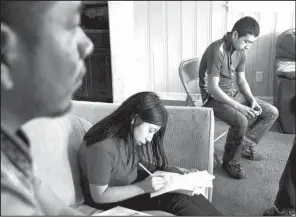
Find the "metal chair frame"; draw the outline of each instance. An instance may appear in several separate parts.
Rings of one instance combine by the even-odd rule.
[[[192,59],[184,60],[182,61],[179,66],[179,76],[183,85],[184,88],[187,95],[186,100],[185,99],[186,106],[196,106],[189,92],[188,87],[188,83],[189,83],[195,80],[199,80],[199,66],[200,62],[199,58],[190,58]],[[228,127],[228,129],[226,130],[216,138],[214,138],[214,143],[220,139],[225,135],[227,134],[229,128],[229,125],[224,122],[220,119],[216,117],[215,118],[215,126],[217,122],[221,123],[225,126],[226,124]],[[214,155],[215,161],[220,164],[221,164],[219,159],[216,153],[216,151],[214,151]],[[207,100],[203,103],[202,103],[201,107],[203,107],[207,101]]]

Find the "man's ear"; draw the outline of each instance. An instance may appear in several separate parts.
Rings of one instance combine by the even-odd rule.
[[[232,39],[236,39],[239,38],[238,35],[238,33],[235,29],[232,34]]]
[[[15,33],[9,26],[4,23],[1,22],[1,85],[4,89],[9,90],[13,88],[14,84],[12,78],[11,71],[11,67],[13,63],[16,58],[17,52],[17,42],[16,38],[17,38]]]

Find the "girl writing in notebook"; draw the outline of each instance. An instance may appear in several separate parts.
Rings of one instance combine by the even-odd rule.
[[[166,129],[168,117],[166,110],[158,96],[152,92],[140,92],[132,96],[125,101],[112,113],[91,127],[84,137],[84,141],[80,149],[78,158],[79,162],[83,192],[86,204],[98,209],[109,209],[116,206],[120,206],[140,211],[155,210],[161,210],[176,215],[194,216],[199,215],[221,215],[202,194],[198,195],[190,196],[178,193],[167,193],[151,198],[150,193],[160,190],[165,184],[164,178],[160,176],[152,176],[145,172],[139,174],[138,167],[139,163],[143,164],[147,168],[152,172],[156,170],[160,170],[183,173],[187,170],[176,167],[168,167],[166,158],[163,148],[163,140]]]

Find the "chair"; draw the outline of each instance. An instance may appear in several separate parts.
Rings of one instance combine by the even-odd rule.
[[[179,68],[179,76],[183,85],[184,88],[187,95],[185,102],[186,106],[190,106],[192,107],[199,106],[203,107],[206,102],[202,103],[200,100],[200,102],[196,101],[198,102],[193,101],[192,97],[189,92],[188,89],[188,83],[189,83],[195,80],[199,80],[199,71],[200,59],[198,58],[191,58],[193,59],[184,60],[180,63]],[[229,125],[217,117],[215,117],[215,134],[214,143],[220,139],[228,132],[229,126]],[[221,164],[215,150],[214,155],[215,161],[220,164]],[[217,132],[216,129],[220,129]],[[221,130],[222,132],[219,131]]]

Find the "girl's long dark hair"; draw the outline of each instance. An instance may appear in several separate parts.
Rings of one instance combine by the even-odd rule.
[[[140,157],[140,161],[148,163],[147,167],[156,167],[156,169],[164,169],[167,165],[167,161],[163,147],[163,140],[166,128],[168,116],[165,108],[158,96],[152,92],[140,92],[133,95],[126,100],[112,113],[91,127],[89,131],[85,134],[84,139],[86,143],[86,146],[90,146],[96,143],[104,140],[108,138],[119,138],[124,140],[125,142],[128,153],[128,164],[131,157],[134,166],[135,155],[136,153]],[[135,125],[136,118],[140,118],[142,121],[157,125],[162,127],[154,135],[150,144],[142,146],[138,150],[133,137],[133,133]],[[134,123],[132,124],[133,119]]]

